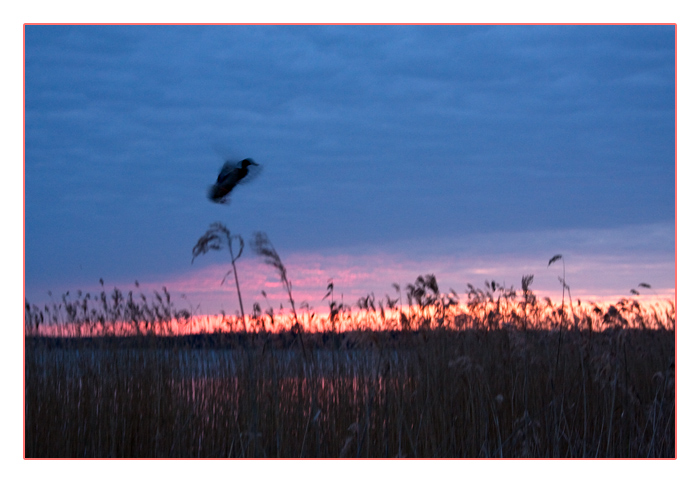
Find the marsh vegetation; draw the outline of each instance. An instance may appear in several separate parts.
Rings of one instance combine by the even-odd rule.
[[[25,457],[154,457],[158,458],[297,457],[425,458],[548,457],[674,458],[675,454],[675,311],[672,302],[647,307],[630,298],[608,307],[572,304],[559,305],[536,297],[529,288],[533,278],[524,276],[520,292],[488,281],[481,290],[471,286],[465,301],[439,291],[434,276],[421,276],[394,300],[377,301],[371,294],[359,300],[354,308],[336,303],[329,283],[328,313],[320,317],[303,308],[292,316],[257,310],[247,317],[221,315],[213,330],[186,330],[195,320],[187,311],[175,309],[166,290],[151,297],[102,293],[90,298],[87,293],[43,309],[27,304],[25,318]]]
[[[369,293],[352,306],[336,300],[333,281],[328,282],[325,313],[317,313],[306,304],[296,305],[286,267],[265,234],[256,232],[251,247],[278,275],[290,303],[287,311],[262,310],[256,302],[250,315],[244,314],[235,262],[244,249],[243,239],[214,223],[193,248],[193,259],[210,251],[228,249],[234,276],[240,313],[198,317],[189,310],[176,308],[166,287],[150,296],[128,292],[63,294],[60,302],[42,308],[25,302],[25,457],[228,458],[339,458],[502,458],[546,457],[573,458],[673,458],[675,454],[675,305],[671,302],[641,304],[638,291],[608,307],[572,300],[562,255],[551,257],[548,266],[562,262],[562,302],[538,298],[532,290],[533,275],[522,277],[520,290],[487,280],[481,289],[469,284],[462,298],[453,290],[443,294],[434,275],[428,274],[380,299]],[[638,289],[652,288],[643,282]]]

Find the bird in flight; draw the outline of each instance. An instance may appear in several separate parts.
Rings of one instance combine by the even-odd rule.
[[[216,183],[210,187],[208,195],[209,199],[216,203],[228,203],[228,196],[235,186],[239,184],[248,182],[256,177],[259,173],[261,169],[260,165],[249,158],[236,162],[229,160],[225,162],[218,176]]]

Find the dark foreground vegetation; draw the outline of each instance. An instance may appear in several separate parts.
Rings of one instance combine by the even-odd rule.
[[[434,329],[377,332],[220,334],[161,337],[156,336],[61,338],[28,336],[25,341],[25,457],[154,457],[158,458],[295,457],[425,458],[538,457],[674,458],[675,450],[674,330],[615,327],[604,331],[568,329],[536,330],[487,328],[462,330]]]
[[[181,458],[274,457],[435,458],[551,457],[560,458],[675,458],[675,305],[671,301],[646,306],[632,297],[606,307],[573,301],[562,270],[562,303],[537,298],[531,289],[533,275],[523,277],[521,293],[492,281],[480,289],[470,285],[462,301],[454,291],[442,294],[433,275],[421,276],[405,287],[405,298],[395,283],[395,298],[376,299],[373,293],[357,300],[357,309],[336,300],[332,281],[328,284],[326,316],[301,303],[297,310],[285,266],[264,234],[257,234],[252,246],[278,273],[289,300],[288,312],[263,311],[257,302],[247,315],[238,290],[239,314],[203,318],[175,308],[165,287],[152,298],[115,289],[113,293],[63,295],[60,302],[42,308],[25,302],[25,457],[33,458],[79,457]],[[193,249],[193,257],[228,246],[237,287],[236,260],[243,248],[242,237],[232,236],[222,224],[214,224]],[[563,262],[559,254],[548,263]],[[231,246],[238,239],[238,256]]]

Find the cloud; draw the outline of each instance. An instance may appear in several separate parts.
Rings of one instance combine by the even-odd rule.
[[[522,276],[535,275],[533,289],[541,296],[556,298],[561,294],[560,278],[565,270],[573,299],[590,300],[614,300],[630,295],[630,290],[643,282],[654,287],[650,294],[672,300],[675,296],[674,239],[668,226],[658,224],[595,230],[562,230],[476,234],[466,237],[423,238],[407,243],[375,243],[346,250],[328,250],[311,252],[292,252],[276,244],[293,285],[293,295],[298,308],[303,301],[316,308],[327,305],[323,299],[329,281],[333,281],[336,299],[352,305],[361,297],[373,292],[377,298],[397,296],[393,284],[398,284],[402,291],[420,275],[435,274],[442,292],[453,290],[464,297],[468,283],[478,287],[491,280],[519,289]],[[197,309],[199,314],[232,313],[239,310],[234,276],[230,273],[222,285],[222,280],[231,267],[223,253],[212,253],[198,259],[187,270],[164,277],[148,277],[139,280],[141,290],[147,293],[158,291],[164,286],[173,294],[177,307]],[[245,310],[250,311],[255,301],[265,308],[268,303],[276,310],[281,304],[289,310],[288,297],[275,270],[244,250],[244,255],[236,264]],[[108,279],[105,286],[137,291],[130,279]],[[86,285],[67,285],[64,289],[98,292],[100,288],[94,280]],[[43,303],[46,294],[31,290],[27,295],[31,303]],[[562,254],[565,258],[549,267],[546,263],[554,254]]]
[[[26,40],[26,271],[29,280],[92,280],[106,275],[122,278],[185,271],[190,247],[210,222],[221,220],[241,234],[263,229],[289,251],[347,249],[365,244],[400,243],[423,237],[464,237],[474,233],[512,232],[581,228],[597,229],[672,221],[674,216],[674,27],[646,27],[334,26],[114,26],[28,26]],[[264,164],[264,176],[234,194],[232,207],[211,206],[203,195],[223,162],[216,145]]]

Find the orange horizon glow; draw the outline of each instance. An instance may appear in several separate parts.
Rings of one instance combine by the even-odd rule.
[[[491,310],[502,310],[501,317],[520,316],[535,324],[544,320],[550,321],[550,329],[560,318],[561,299],[549,304],[539,297],[535,307],[540,311],[536,316],[541,319],[528,320],[535,315],[526,309],[520,311],[518,299],[508,304],[501,302],[507,308],[499,309],[497,300],[471,306],[467,303],[460,303],[442,311],[434,306],[421,308],[417,305],[405,305],[391,309],[375,304],[376,310],[359,309],[355,306],[340,314],[334,321],[330,321],[330,312],[327,307],[318,311],[305,309],[297,311],[296,318],[290,310],[279,311],[271,316],[261,312],[257,317],[247,314],[243,320],[238,315],[216,314],[193,315],[188,318],[173,319],[150,324],[144,321],[139,322],[111,321],[107,324],[99,324],[92,322],[63,322],[41,326],[31,331],[33,335],[52,337],[130,336],[139,335],[173,336],[227,333],[255,333],[260,332],[279,333],[293,330],[297,321],[305,333],[346,332],[359,330],[374,331],[401,330],[414,330],[420,327],[420,320],[430,320],[433,328],[440,317],[444,317],[444,328],[459,330],[471,328],[459,325],[462,316],[484,321]],[[634,304],[638,305],[637,313],[651,321],[653,317],[665,320],[664,326],[675,325],[675,301],[654,296],[617,299],[613,301],[573,301],[573,308],[567,297],[564,306],[564,312],[567,324],[572,325],[572,308],[580,326],[585,329],[583,320],[588,316],[591,320],[593,330],[604,330],[603,317],[610,306],[618,307],[623,300],[628,308]],[[403,314],[413,321],[410,328],[402,329],[401,320]],[[506,323],[499,323],[500,328],[511,326]]]

